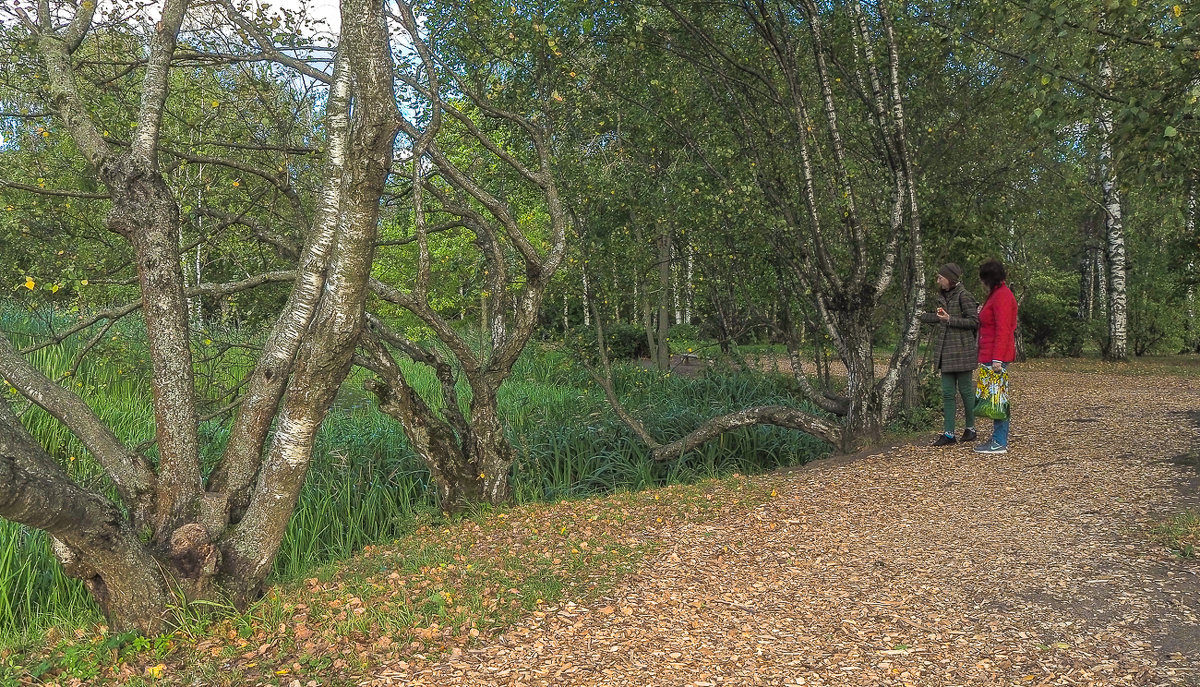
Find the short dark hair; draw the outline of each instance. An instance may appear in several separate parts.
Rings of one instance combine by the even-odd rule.
[[[989,259],[980,265],[979,274],[981,281],[990,288],[994,288],[1006,280],[1006,271],[1003,265],[1000,261],[993,259]]]

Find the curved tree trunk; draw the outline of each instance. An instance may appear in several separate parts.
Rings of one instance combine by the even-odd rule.
[[[420,351],[408,349],[422,362],[438,370],[446,405],[440,409],[432,408],[409,383],[391,355],[378,340],[368,336],[361,347],[367,355],[359,360],[359,364],[375,372],[380,379],[367,379],[363,386],[377,397],[379,410],[399,422],[415,452],[429,470],[431,478],[437,489],[441,508],[447,512],[459,512],[473,503],[501,504],[510,497],[509,471],[517,455],[505,435],[499,418],[495,393],[485,385],[477,385],[470,402],[469,418],[457,407],[456,376],[448,364]]]
[[[55,537],[55,551],[68,574],[83,581],[115,629],[136,628],[152,631],[160,626],[170,597],[162,570],[172,570],[172,562],[165,557],[156,559],[141,542],[131,523],[112,502],[77,485],[63,474],[54,461],[20,423],[6,399],[0,399],[0,483],[6,486],[0,492],[0,517],[53,533]]]

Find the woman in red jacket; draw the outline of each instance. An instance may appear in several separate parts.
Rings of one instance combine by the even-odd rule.
[[[990,366],[996,373],[1007,369],[1007,365],[1016,358],[1015,333],[1017,324],[1018,308],[1015,296],[1005,283],[1006,272],[1002,263],[994,259],[984,262],[979,269],[980,279],[990,290],[979,314],[979,331],[978,360],[981,366]],[[1009,420],[995,420],[991,440],[974,448],[976,453],[1006,454],[1009,432]]]

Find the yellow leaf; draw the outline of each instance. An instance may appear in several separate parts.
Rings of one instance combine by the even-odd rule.
[[[60,288],[60,284],[53,284],[51,288],[51,292],[53,293],[57,293],[57,292]]]
[[[215,108],[219,107],[220,103],[221,102],[217,100],[213,100],[211,103],[212,107]]]
[[[79,283],[83,286],[87,286],[89,282],[88,281],[87,279],[84,279]]]
[[[36,282],[32,278],[27,276],[24,285],[27,289],[32,290],[36,287]]]
[[[1176,18],[1180,17],[1182,13],[1181,5],[1174,5],[1172,9],[1173,13]]]
[[[166,666],[160,663],[158,665],[145,668],[146,675],[152,678],[157,679],[162,677]]]

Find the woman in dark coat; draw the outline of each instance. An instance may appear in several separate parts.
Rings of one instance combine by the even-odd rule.
[[[1018,306],[1014,295],[1006,283],[1006,272],[1003,264],[996,260],[988,260],[979,267],[980,280],[989,288],[989,293],[979,314],[980,328],[978,362],[983,367],[989,367],[996,372],[1007,371],[1008,363],[1014,361],[1016,353],[1015,338],[1018,316]],[[975,448],[976,453],[1006,454],[1009,434],[1009,419],[995,420],[991,440]]]
[[[924,323],[937,325],[933,341],[933,358],[935,366],[941,373],[944,416],[944,431],[933,443],[934,447],[955,444],[956,391],[962,399],[965,417],[965,428],[960,441],[974,441],[977,436],[974,426],[975,397],[972,373],[977,363],[977,341],[976,332],[979,326],[978,307],[977,301],[961,283],[962,269],[954,263],[947,263],[939,269],[937,280],[939,285],[938,305],[936,313],[922,313],[920,319]]]

